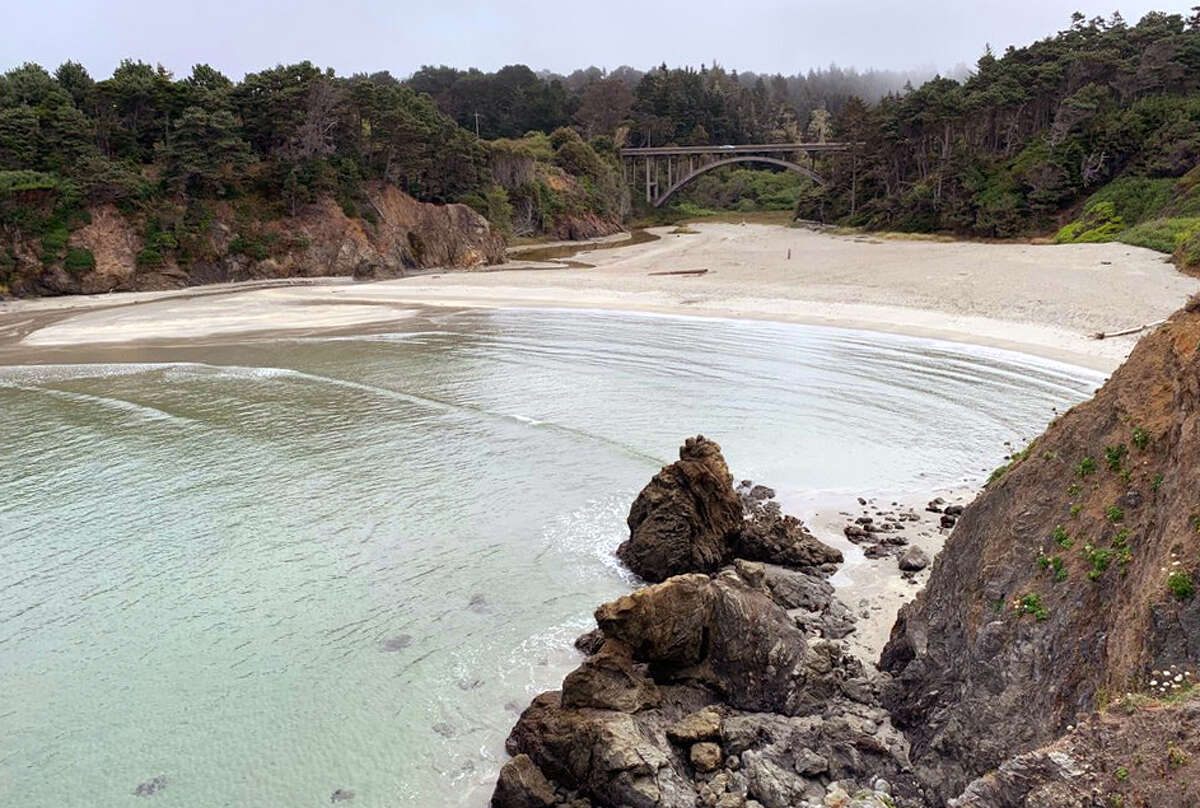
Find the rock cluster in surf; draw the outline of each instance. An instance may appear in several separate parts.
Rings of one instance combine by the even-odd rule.
[[[817,540],[800,521],[782,514],[769,489],[746,484],[736,489],[717,444],[698,436],[681,447],[679,461],[662,469],[638,496],[629,513],[630,538],[618,552],[623,561],[652,584],[596,609],[597,629],[579,640],[588,658],[564,679],[561,690],[542,694],[523,713],[505,744],[513,758],[503,767],[492,803],[497,808],[630,806],[634,808],[788,808],[807,805],[886,806],[893,796],[908,805],[926,804],[907,763],[907,744],[879,704],[881,677],[851,654],[840,638],[853,631],[855,617],[836,597],[828,580],[842,554]]]

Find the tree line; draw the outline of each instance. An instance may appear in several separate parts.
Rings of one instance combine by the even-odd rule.
[[[1009,48],[999,57],[988,49],[966,81],[937,77],[910,92],[885,95],[875,106],[851,98],[833,117],[834,137],[861,144],[854,155],[831,160],[822,168],[831,182],[824,188],[810,188],[798,211],[805,217],[844,221],[869,227],[927,231],[944,230],[1001,238],[1054,228],[1059,212],[1118,177],[1178,178],[1200,162],[1200,10],[1189,16],[1153,12],[1130,26],[1117,13],[1109,18],[1074,16],[1068,28],[1027,47]]]

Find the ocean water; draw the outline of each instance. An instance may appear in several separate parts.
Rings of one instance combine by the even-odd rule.
[[[187,350],[125,353],[105,364],[0,367],[0,805],[45,808],[76,806],[327,806],[335,789],[354,793],[350,806],[481,806],[485,801],[517,710],[576,664],[570,641],[590,626],[593,608],[627,590],[632,582],[613,560],[631,498],[688,435],[701,432],[720,441],[735,475],[774,485],[786,501],[852,493],[914,495],[983,478],[1013,443],[1036,435],[1054,413],[1088,396],[1101,379],[1093,372],[1006,352],[864,332],[763,323],[573,311],[430,311],[387,333],[300,339],[262,339]]]

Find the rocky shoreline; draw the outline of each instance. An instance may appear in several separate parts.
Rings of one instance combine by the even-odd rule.
[[[704,806],[739,808],[842,805],[860,808],[926,804],[922,786],[911,774],[907,743],[881,705],[884,677],[854,654],[844,637],[854,631],[857,617],[835,594],[829,579],[842,561],[842,553],[815,538],[800,520],[784,515],[769,488],[744,484],[736,489],[718,446],[698,436],[681,447],[679,461],[663,468],[633,503],[628,521],[632,535],[617,554],[642,579],[657,582],[596,610],[597,627],[577,643],[588,656],[557,691],[539,695],[521,717],[505,745],[512,758],[502,769],[492,803],[497,808]]]
[[[935,499],[922,508],[867,500],[824,520],[824,536],[840,534],[864,556],[927,585],[900,609],[883,652],[853,642],[862,618],[838,598],[831,577],[839,574],[844,554],[782,511],[769,488],[733,482],[717,444],[698,435],[643,490],[629,511],[630,538],[618,550],[619,559],[650,584],[596,610],[597,627],[577,642],[586,657],[557,690],[542,694],[522,713],[505,746],[509,753],[492,798],[492,808],[1192,808],[1200,798],[1200,512],[1200,305],[1198,298],[1145,339],[1091,400],[1057,417],[1043,435],[1009,458],[969,506]]]

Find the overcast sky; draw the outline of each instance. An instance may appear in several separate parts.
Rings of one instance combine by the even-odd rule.
[[[486,3],[467,0],[191,0],[0,0],[0,70],[31,60],[52,69],[67,58],[82,62],[96,78],[107,77],[122,57],[160,63],[182,77],[194,63],[207,62],[235,79],[264,67],[307,59],[344,74],[385,70],[405,77],[424,63],[492,69],[515,62],[564,73],[593,64],[602,67],[719,63],[734,69],[788,74],[834,63],[844,66],[902,68],[931,65],[947,71],[959,64],[973,65],[987,42],[998,52],[1010,44],[1023,45],[1067,27],[1072,10],[1109,16],[1113,0],[1103,8],[1082,6],[1074,0],[1009,0],[1005,3],[964,0],[705,0],[609,0],[587,3],[553,0]],[[1175,3],[1122,3],[1117,7],[1131,24],[1151,9],[1182,13],[1200,0]]]

